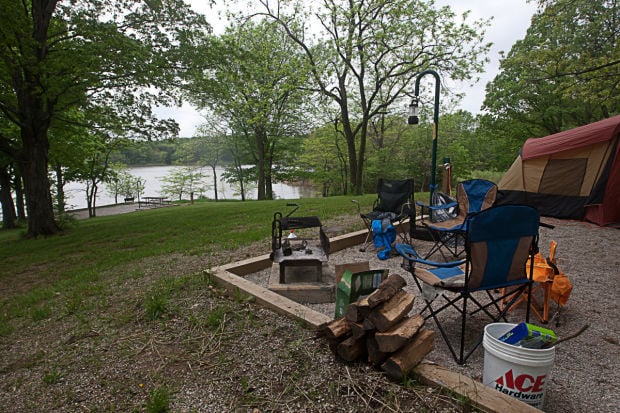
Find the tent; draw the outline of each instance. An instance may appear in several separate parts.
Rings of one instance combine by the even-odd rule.
[[[523,146],[519,155],[499,183],[498,204],[527,204],[536,207],[541,215],[561,218],[584,219],[602,226],[620,224],[620,115],[544,137],[528,139]]]

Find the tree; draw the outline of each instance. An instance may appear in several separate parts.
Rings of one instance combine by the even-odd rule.
[[[428,68],[432,68],[447,77],[457,80],[471,79],[473,73],[482,71],[482,55],[488,51],[489,45],[482,44],[484,21],[475,21],[470,25],[466,23],[466,14],[460,23],[456,22],[456,16],[448,6],[436,9],[433,1],[371,0],[361,2],[330,0],[318,2],[260,0],[264,11],[254,14],[268,17],[278,23],[304,54],[310,67],[316,91],[337,106],[346,142],[350,179],[353,190],[357,193],[362,192],[368,130],[372,119],[382,114],[392,105],[399,103],[412,85],[412,81],[418,73]],[[320,30],[316,37],[311,34],[318,26]],[[286,6],[293,12],[288,15],[284,13]]]
[[[206,186],[203,181],[203,175],[201,171],[192,167],[184,167],[171,170],[167,176],[163,178],[163,182],[161,191],[163,195],[173,196],[178,197],[178,200],[182,200],[184,194],[190,195],[190,199],[193,201],[195,192],[201,193],[206,190]]]
[[[215,201],[219,200],[218,188],[218,167],[222,161],[227,150],[226,133],[221,124],[216,121],[216,117],[210,117],[205,124],[200,125],[194,137],[177,141],[178,147],[175,162],[181,165],[198,165],[201,167],[210,167],[212,174],[212,184]]]
[[[203,16],[198,16],[180,0],[121,2],[114,1],[82,2],[51,0],[34,0],[19,2],[0,0],[0,112],[20,129],[19,140],[0,132],[0,149],[18,162],[23,179],[28,213],[28,236],[55,234],[59,229],[55,222],[48,178],[49,130],[59,124],[74,121],[75,117],[66,115],[81,111],[89,129],[115,131],[116,135],[148,136],[153,133],[174,135],[179,131],[175,121],[157,119],[150,113],[153,103],[164,105],[179,102],[173,90],[182,73],[183,50],[199,41],[208,28]]]
[[[110,154],[124,144],[123,140],[102,138],[94,141],[90,156],[86,159],[82,168],[78,171],[78,175],[86,184],[86,195],[89,217],[96,217],[96,202],[100,183],[111,182],[117,177],[110,159]]]
[[[213,39],[214,45],[207,46],[213,54],[217,50],[217,58],[207,57],[205,64],[195,69],[193,84],[188,88],[190,97],[199,107],[210,109],[218,120],[225,122],[227,128],[236,136],[244,136],[247,140],[247,147],[256,167],[259,200],[273,198],[273,180],[272,171],[278,151],[278,145],[289,136],[301,134],[303,123],[307,96],[302,89],[305,84],[308,71],[304,69],[304,61],[299,54],[293,51],[289,39],[278,30],[275,24],[264,21],[257,24],[249,21],[241,25],[230,27],[224,35]]]
[[[119,195],[123,196],[124,201],[126,202],[130,199],[134,199],[137,197],[137,193],[143,189],[138,189],[138,179],[128,172],[124,166],[117,164],[112,167],[110,174],[110,178],[107,183],[106,187],[108,190],[109,195],[113,196],[116,204],[118,204],[118,199]]]
[[[522,144],[525,138],[551,134],[598,120],[617,112],[620,105],[620,48],[618,44],[620,33],[620,5],[614,0],[542,0],[524,39],[515,43],[500,63],[500,72],[488,86],[484,106],[496,120],[505,124],[496,129],[504,129],[503,135]],[[519,132],[519,137],[509,133],[515,130]]]
[[[311,171],[311,177],[313,181],[321,186],[321,192],[323,196],[346,194],[348,179],[347,175],[348,171],[346,153],[344,149],[346,145],[341,132],[338,129],[336,121],[333,124],[318,128],[304,140],[302,154],[299,156],[298,165],[302,171]]]

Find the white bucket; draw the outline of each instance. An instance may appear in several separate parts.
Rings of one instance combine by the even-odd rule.
[[[531,349],[507,344],[497,339],[512,329],[517,324],[505,323],[493,323],[485,326],[483,339],[484,355],[483,384],[494,388],[499,391],[524,402],[539,409],[543,408],[545,393],[545,385],[550,380],[549,373],[555,357],[555,347],[544,349]]]

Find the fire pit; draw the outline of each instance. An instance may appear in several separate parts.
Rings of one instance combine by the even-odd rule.
[[[320,219],[316,216],[296,217],[290,216],[300,207],[295,204],[286,204],[295,208],[285,216],[280,212],[275,212],[272,224],[272,252],[270,256],[273,263],[269,289],[293,299],[308,302],[328,302],[334,298],[335,288],[333,276],[325,277],[329,251],[329,239],[323,229]]]

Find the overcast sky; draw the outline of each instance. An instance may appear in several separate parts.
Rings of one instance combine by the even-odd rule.
[[[484,90],[486,83],[492,80],[499,70],[499,51],[508,52],[515,41],[523,38],[530,23],[530,19],[536,9],[536,4],[525,0],[437,0],[438,5],[449,4],[458,15],[467,10],[471,10],[470,18],[474,19],[494,17],[491,24],[487,29],[486,40],[494,44],[488,56],[490,61],[486,66],[484,73],[480,75],[480,81],[473,87],[464,86],[445,80],[448,87],[455,92],[465,92],[466,96],[461,102],[460,107],[472,113],[478,113],[484,99]],[[195,128],[203,122],[201,115],[186,103],[182,108],[161,110],[157,111],[161,116],[172,117],[178,122],[181,128],[180,137],[190,137],[194,135]],[[214,27],[216,33],[222,33],[225,24],[218,16],[217,12],[209,8],[206,0],[189,0],[195,10],[206,14],[208,20]],[[430,76],[428,82],[432,82]]]

